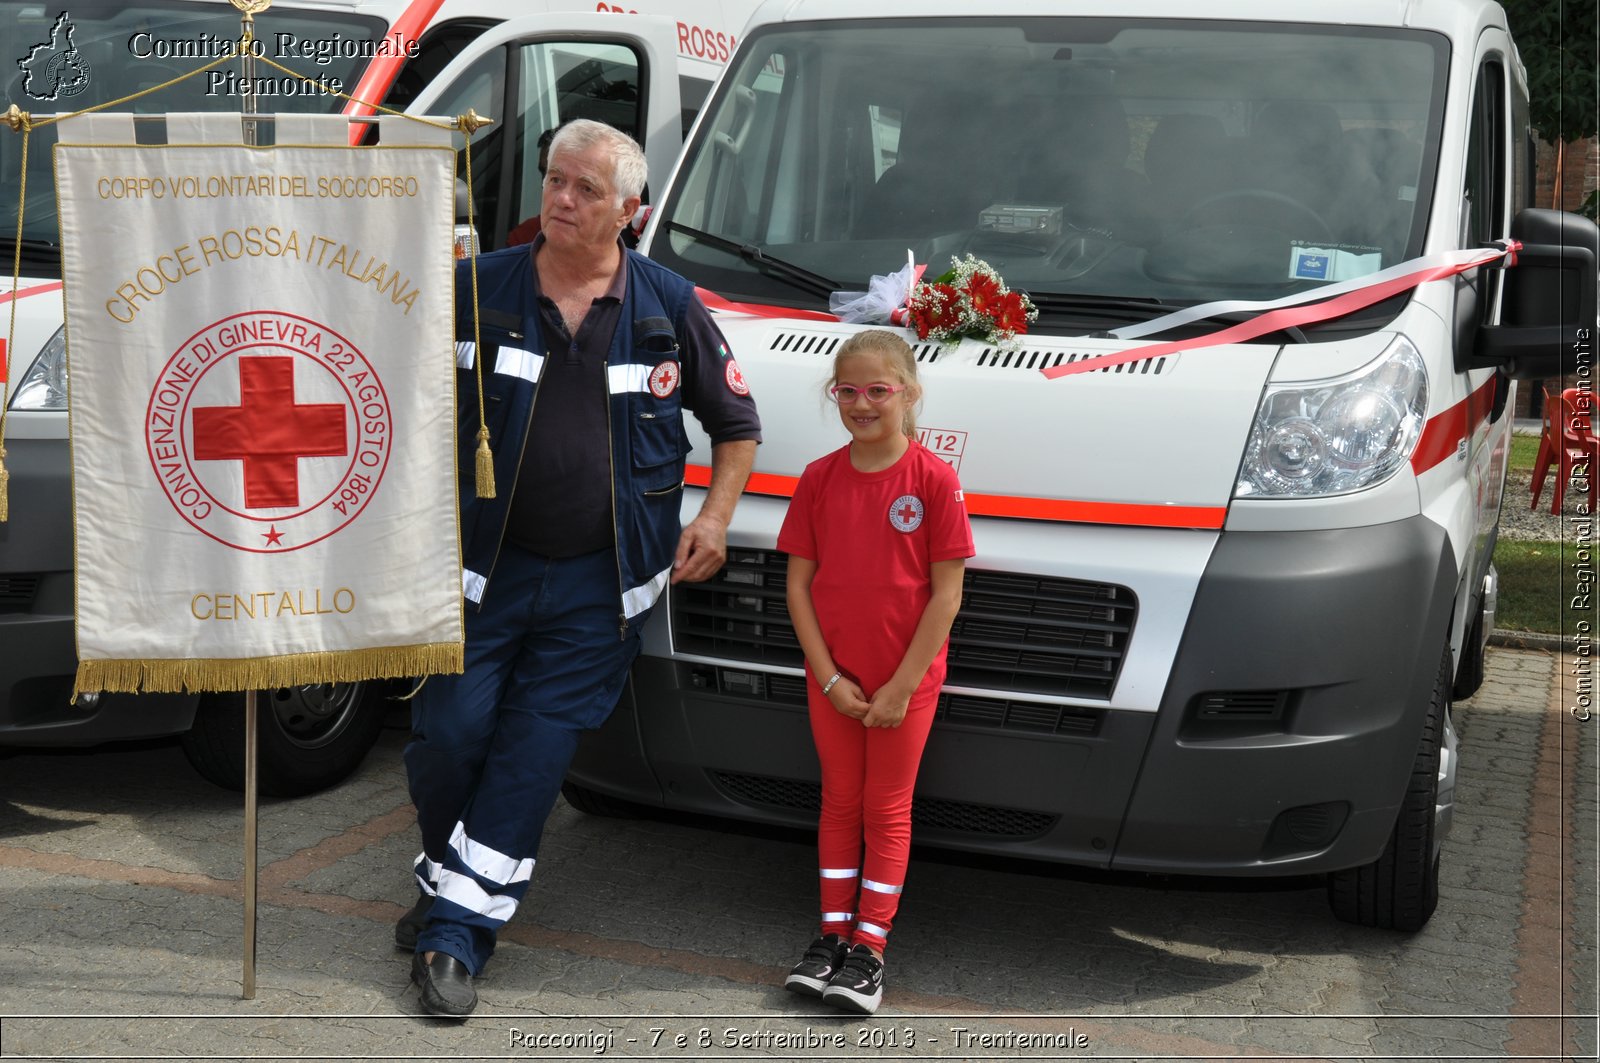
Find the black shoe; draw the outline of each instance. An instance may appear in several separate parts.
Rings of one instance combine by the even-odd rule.
[[[867,1014],[875,1012],[882,998],[884,979],[884,963],[864,945],[856,944],[846,954],[841,965],[821,994],[823,1002],[846,1010]]]
[[[828,934],[814,940],[807,949],[801,961],[792,968],[784,983],[786,989],[806,996],[819,997],[841,964],[848,947],[847,943],[837,934]]]
[[[420,989],[420,1001],[424,1011],[436,1016],[463,1019],[472,1013],[477,1003],[477,996],[472,984],[472,978],[465,965],[451,955],[441,952],[434,952],[432,961],[426,961],[420,952],[414,956],[411,978]]]
[[[426,923],[427,917],[434,900],[432,895],[422,894],[413,906],[397,922],[394,932],[394,940],[397,948],[414,953],[418,938]]]

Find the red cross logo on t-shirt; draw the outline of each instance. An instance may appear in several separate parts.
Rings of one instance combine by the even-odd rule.
[[[921,500],[915,495],[906,494],[897,498],[891,506],[889,516],[892,525],[895,529],[904,533],[910,533],[920,526],[923,520],[925,508]]]
[[[193,450],[196,460],[242,460],[246,508],[254,509],[299,506],[299,458],[344,456],[348,453],[345,406],[337,403],[296,404],[294,389],[294,357],[258,356],[238,359],[241,403],[230,407],[197,407],[193,414]]]

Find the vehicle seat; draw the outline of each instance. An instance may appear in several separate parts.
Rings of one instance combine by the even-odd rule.
[[[1093,201],[1108,188],[1125,179],[1130,143],[1127,121],[1119,100],[1108,96],[1082,96],[1050,101],[1029,111],[1039,116],[1037,128],[1024,150],[1018,181],[1018,197],[1025,202],[1047,204],[1073,204]]]
[[[1359,207],[1367,222],[1364,227],[1351,225],[1353,231],[1365,231],[1365,241],[1385,249],[1385,261],[1396,260],[1404,251],[1415,207],[1422,147],[1397,129],[1383,127],[1348,129],[1343,136],[1347,149],[1346,216],[1354,212],[1357,189],[1364,189],[1371,198]]]
[[[997,137],[994,131],[975,128],[995,112],[995,108],[969,93],[961,97],[924,97],[906,116],[901,130],[896,162],[885,171],[869,191],[854,229],[857,239],[903,237],[916,241],[935,233],[974,228],[983,208],[1011,197],[1014,187],[1004,167],[994,165],[997,151],[1004,158],[1003,136]],[[988,145],[988,150],[976,150],[978,144]]]
[[[1346,170],[1342,125],[1336,112],[1326,104],[1298,101],[1271,101],[1255,118],[1248,140],[1243,184],[1286,196],[1325,216],[1343,180]]]
[[[1146,145],[1144,163],[1150,213],[1163,225],[1182,218],[1194,205],[1232,187],[1228,138],[1221,120],[1212,115],[1181,113],[1166,115],[1160,118]]]

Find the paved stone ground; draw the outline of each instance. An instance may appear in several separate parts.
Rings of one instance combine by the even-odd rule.
[[[412,899],[405,868],[418,845],[398,755],[403,733],[390,731],[357,777],[331,794],[261,807],[257,996],[241,1000],[241,802],[195,778],[174,747],[14,756],[0,766],[0,1058],[418,1059],[1071,1058],[1596,1058],[1596,721],[1572,716],[1577,658],[1494,647],[1484,690],[1455,710],[1462,754],[1455,830],[1446,843],[1438,913],[1422,932],[1408,936],[1347,926],[1329,916],[1320,883],[1216,881],[1136,877],[918,853],[898,923],[888,999],[873,1020],[841,1019],[780,990],[781,973],[808,937],[814,873],[810,839],[701,821],[595,819],[558,805],[529,897],[479,984],[483,1005],[464,1026],[419,1017],[405,957],[391,949],[391,925]]]

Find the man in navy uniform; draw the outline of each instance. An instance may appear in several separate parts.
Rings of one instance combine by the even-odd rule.
[[[421,897],[396,928],[396,942],[414,951],[412,975],[428,1013],[463,1019],[477,1005],[473,983],[529,884],[542,832],[582,731],[600,726],[613,710],[639,645],[640,628],[669,582],[710,578],[725,561],[727,525],[752,466],[761,428],[754,403],[720,333],[689,281],[625,248],[619,235],[638,209],[647,171],[644,155],[634,140],[602,123],[579,120],[563,126],[551,144],[541,203],[541,231],[532,243],[483,255],[477,263],[482,350],[459,343],[458,363],[469,369],[481,353],[484,407],[494,455],[495,497],[466,500],[462,514],[466,643],[464,675],[431,677],[413,702],[413,735],[404,755],[425,849],[414,865]],[[693,411],[712,443],[712,479],[698,516],[679,527],[687,442],[682,409]],[[480,421],[476,382],[464,374],[459,428],[466,498]],[[457,267],[458,336],[472,337],[471,278],[467,261]]]

